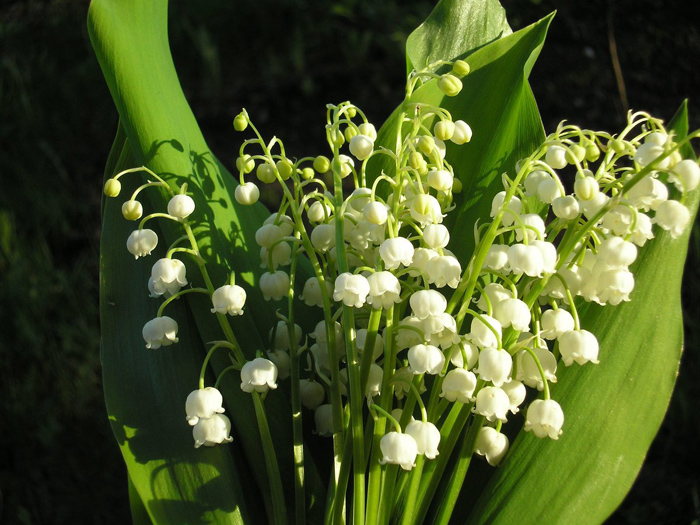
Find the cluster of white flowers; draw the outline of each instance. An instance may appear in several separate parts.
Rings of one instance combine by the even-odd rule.
[[[446,424],[445,411],[471,410],[474,415],[474,451],[495,467],[504,457],[510,443],[501,430],[509,415],[525,411],[524,431],[557,440],[564,424],[564,410],[550,395],[549,384],[556,383],[559,359],[566,366],[600,362],[598,338],[580,325],[576,300],[616,305],[631,298],[637,249],[654,236],[654,223],[676,239],[686,227],[691,215],[684,205],[685,195],[700,184],[698,163],[680,158],[679,146],[658,121],[643,113],[630,113],[627,127],[616,137],[562,124],[534,154],[518,163],[513,176],[503,175],[503,190],[492,197],[490,216],[479,221],[472,258],[464,267],[450,250],[451,233],[442,221],[453,208],[461,185],[446,157],[447,148],[469,143],[472,133],[468,124],[440,108],[406,102],[400,115],[396,151],[377,147],[377,131],[357,107],[348,102],[328,106],[327,138],[334,155],[289,159],[280,140],[264,141],[244,110],[233,123],[239,132],[251,127],[257,138],[244,141],[236,164],[241,178],[234,196],[240,205],[253,205],[261,194],[250,173],[262,184],[280,183],[284,196],[279,212],[272,214],[254,234],[264,271],[258,283],[265,301],[285,301],[290,309],[297,300],[318,309],[320,321],[310,333],[306,370],[290,371],[304,351],[302,328],[284,318],[270,331],[267,355],[246,362],[239,350],[235,360],[244,392],[266,393],[291,376],[301,378],[291,386],[302,406],[313,411],[318,435],[329,436],[340,431],[343,406],[349,405],[352,421],[369,416],[395,430],[384,432],[374,458],[410,470],[420,454],[430,461],[438,456],[442,426]],[[218,390],[199,388],[187,400],[188,421],[195,426],[195,446],[230,441]],[[188,291],[184,264],[171,256],[180,249],[173,247],[154,265],[149,286],[152,295],[169,301]],[[447,74],[434,73],[444,62],[409,77],[409,93],[417,82],[433,78],[446,96],[457,95],[470,68],[458,60]],[[242,315],[247,293],[233,282],[208,292],[216,315]],[[143,328],[149,349],[177,343],[177,323],[160,314]],[[136,258],[148,255],[157,246],[157,235],[143,227],[147,217],[126,243]],[[183,191],[168,203],[169,216],[186,226],[195,204]],[[304,254],[315,274],[299,281],[294,260]],[[139,219],[143,209],[133,198],[123,206],[124,217]],[[376,172],[380,158],[389,160],[392,168]],[[421,410],[420,420],[413,420],[416,404]],[[236,349],[233,340],[222,346]]]

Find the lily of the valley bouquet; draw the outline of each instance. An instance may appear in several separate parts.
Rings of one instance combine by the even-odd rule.
[[[614,132],[594,131],[564,122],[545,137],[526,78],[544,39],[550,18],[512,34],[496,1],[443,1],[407,42],[408,73],[404,100],[381,128],[350,101],[327,104],[326,152],[288,152],[282,138],[263,136],[245,109],[232,122],[242,138],[233,176],[209,153],[180,91],[164,38],[166,2],[99,0],[91,5],[92,38],[120,113],[120,127],[106,172],[102,261],[103,359],[108,410],[127,465],[133,517],[138,522],[343,523],[595,523],[606,519],[628,490],[667,406],[681,349],[679,286],[689,227],[695,214],[700,171],[691,147],[684,105],[669,124],[642,111],[629,113],[625,127]],[[258,203],[261,185],[277,185],[282,198],[272,214]],[[118,13],[127,13],[133,23],[120,25]]]

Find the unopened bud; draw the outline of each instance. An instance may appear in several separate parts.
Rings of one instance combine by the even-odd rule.
[[[104,188],[104,194],[108,197],[117,197],[121,190],[121,183],[117,179],[111,178],[106,181]]]
[[[438,82],[438,86],[441,91],[446,95],[452,97],[457,95],[462,89],[462,83],[456,76],[449,74],[445,74]]]
[[[452,72],[458,77],[463,77],[470,73],[470,67],[468,63],[462,60],[456,60],[453,65]]]
[[[235,130],[241,132],[247,128],[248,124],[248,119],[244,113],[240,113],[234,118],[233,125]]]

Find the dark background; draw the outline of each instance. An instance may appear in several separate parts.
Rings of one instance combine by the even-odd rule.
[[[89,43],[85,23],[88,1],[0,0],[0,484],[3,507],[0,522],[9,524],[122,523],[130,522],[124,467],[109,427],[102,398],[99,355],[98,274],[101,184],[103,168],[118,119]],[[228,167],[233,166],[239,139],[233,132],[230,121],[244,105],[265,135],[278,134],[293,153],[306,154],[322,150],[325,103],[352,99],[379,125],[403,96],[404,38],[430,13],[434,0],[262,0],[250,2],[223,0],[171,2],[171,43],[183,87],[212,149]],[[519,29],[558,8],[546,45],[530,79],[548,132],[563,118],[584,127],[614,131],[622,125],[628,106],[669,120],[684,97],[690,99],[691,128],[699,125],[697,105],[700,93],[700,30],[688,10],[691,1],[635,0],[577,2],[505,0],[512,28]],[[684,285],[686,348],[674,397],[668,414],[633,490],[609,523],[700,523],[699,463],[695,452],[700,442],[698,312],[700,233],[695,225]],[[616,79],[615,62],[625,87]]]

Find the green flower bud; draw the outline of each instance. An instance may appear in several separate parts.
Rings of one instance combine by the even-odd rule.
[[[462,60],[456,60],[453,65],[452,72],[458,77],[463,77],[467,75],[470,71],[470,67],[468,63]]]
[[[455,126],[454,122],[447,120],[442,120],[435,124],[434,129],[434,134],[437,139],[444,141],[450,140],[455,132]]]
[[[358,135],[358,131],[353,127],[351,126],[347,126],[344,132],[344,136],[346,141],[350,142],[353,137],[357,135]]]
[[[343,133],[338,130],[334,130],[330,132],[330,134],[331,142],[336,145],[340,148],[345,142],[345,137],[344,139]]]
[[[463,186],[461,182],[458,178],[454,177],[453,184],[451,190],[453,194],[462,192]]]
[[[143,213],[143,208],[140,202],[135,200],[128,200],[123,203],[121,210],[123,217],[127,220],[134,221],[140,219]]]
[[[595,162],[600,156],[600,150],[594,141],[590,141],[586,144],[585,149],[586,153],[585,157],[588,162]]]
[[[581,162],[585,159],[586,155],[586,149],[578,144],[573,144],[567,148],[566,154],[565,158],[569,164],[574,164],[577,162]]]
[[[106,181],[104,188],[104,194],[108,197],[117,197],[121,190],[121,183],[117,179],[111,178]]]
[[[427,164],[420,152],[412,152],[409,157],[409,165],[414,169],[420,172],[425,168],[426,168]]]
[[[273,183],[276,179],[275,172],[273,166],[267,163],[262,163],[264,164],[259,165],[256,171],[256,175],[259,180],[264,183]]]
[[[377,135],[376,129],[374,125],[370,123],[363,123],[358,126],[359,132],[361,134],[369,137],[372,141],[376,141]]]
[[[315,170],[310,167],[305,167],[307,168],[303,168],[301,173],[301,177],[306,180],[310,180],[314,178],[315,174],[314,171]]]
[[[608,142],[608,147],[612,149],[615,153],[619,154],[623,154],[626,150],[627,149],[624,143],[621,139],[613,138]]]
[[[417,143],[417,149],[427,156],[431,155],[432,152],[435,147],[435,143],[432,137],[426,136],[421,136]]]
[[[354,107],[348,107],[346,110],[346,115],[350,118],[354,118],[357,114],[356,108]]]
[[[330,169],[330,161],[327,157],[320,155],[315,158],[313,162],[313,167],[317,172],[322,174],[328,172]]]
[[[292,174],[293,170],[292,165],[286,159],[282,159],[276,162],[276,166],[279,174],[282,180],[288,180]]]
[[[241,132],[247,128],[248,124],[248,119],[244,113],[240,113],[234,118],[233,125],[235,130]]]
[[[252,172],[255,167],[255,162],[253,158],[247,154],[242,155],[244,156],[239,157],[236,161],[236,166],[239,171],[245,174]]]
[[[449,74],[445,74],[438,82],[438,86],[441,91],[446,95],[452,97],[457,95],[462,89],[462,83],[456,76]]]

